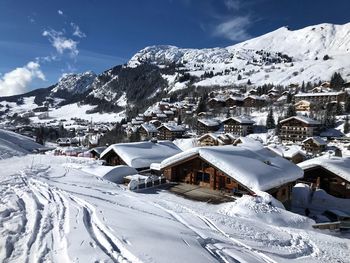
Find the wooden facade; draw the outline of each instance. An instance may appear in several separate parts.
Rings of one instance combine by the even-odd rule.
[[[120,165],[126,165],[126,164],[122,158],[113,151],[112,150],[103,156],[103,158],[106,162],[107,165],[115,166]]]
[[[139,130],[139,132],[141,140],[148,140],[154,138],[158,137],[157,136],[158,131],[157,131],[155,127],[154,126],[155,130],[151,129],[149,129],[145,128],[142,124]]]
[[[266,104],[266,100],[263,99],[258,97],[253,96],[249,96],[244,99],[244,107],[262,107]]]
[[[303,149],[309,153],[313,154],[314,155],[318,154],[322,152],[326,149],[326,143],[319,143],[313,138],[309,138],[303,141]]]
[[[286,120],[281,121],[281,128],[279,137],[283,141],[301,142],[309,137],[312,137],[319,134],[320,125],[315,123],[308,123],[292,117]]]
[[[180,129],[176,128],[177,129],[172,129],[162,125],[158,129],[158,133],[157,138],[160,140],[174,140],[178,138],[182,138],[183,134],[184,136],[185,131],[184,129]]]
[[[254,195],[255,193],[244,185],[234,179],[234,177],[229,176],[216,167],[215,167],[196,155],[191,157],[186,160],[165,168],[162,173],[169,181],[186,183],[208,188],[215,190],[224,191],[231,194],[240,196],[246,194]],[[286,202],[290,200],[291,196],[292,182],[266,191],[282,202]]]
[[[317,105],[318,104],[326,104],[332,102],[343,102],[345,99],[345,92],[330,92],[326,93],[320,92],[318,93],[308,93],[296,94],[295,97],[295,102],[298,102],[304,100],[308,101]]]
[[[350,198],[350,182],[337,175],[326,169],[320,166],[317,166],[304,170],[304,176],[303,180],[307,182],[312,183],[320,188],[324,190],[329,194],[336,197],[341,198]]]
[[[197,130],[197,134],[200,135],[207,133],[218,131],[220,127],[220,123],[214,124],[205,124],[207,123],[200,121],[202,120],[198,120],[196,126]]]
[[[229,118],[223,122],[224,126],[224,132],[227,133],[231,133],[235,135],[241,136],[245,136],[249,134],[253,133],[253,123],[255,122],[240,122],[232,118]]]

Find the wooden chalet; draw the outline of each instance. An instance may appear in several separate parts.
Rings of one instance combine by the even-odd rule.
[[[253,133],[253,125],[255,122],[247,118],[243,117],[231,117],[223,121],[224,131],[226,133],[231,133],[235,135],[241,136],[245,136],[249,134]]]
[[[153,138],[156,138],[158,133],[157,127],[151,123],[142,123],[140,127],[139,132],[141,140],[149,140]]]
[[[292,186],[297,179],[301,178],[303,174],[302,170],[290,162],[282,158],[276,156],[269,151],[261,147],[258,151],[244,147],[228,146],[218,146],[194,148],[169,158],[160,163],[159,168],[165,177],[170,181],[180,182],[197,185],[215,190],[225,191],[234,195],[248,194],[253,195],[260,191],[264,191],[269,193],[282,202],[290,200]]]
[[[174,140],[178,138],[182,138],[186,130],[185,129],[182,125],[172,124],[170,123],[166,123],[157,128],[158,133],[157,138],[160,140],[170,140],[170,141]]]
[[[102,146],[100,147],[96,147],[89,150],[90,154],[91,154],[92,158],[97,159],[99,159],[101,154],[107,147],[106,146]]]
[[[310,137],[306,139],[302,142],[303,149],[307,152],[313,155],[319,154],[325,150],[327,145],[327,142],[322,139],[321,137],[316,136],[314,137]]]
[[[302,100],[305,100],[317,105],[326,104],[332,102],[342,102],[345,100],[345,96],[346,96],[345,92],[317,92],[313,93],[301,93],[297,94],[294,96],[295,102],[298,102]]]
[[[339,198],[350,198],[350,159],[346,158],[331,156],[333,157],[325,156],[314,158],[298,164],[304,171],[304,177],[302,180],[324,190],[329,194]]]
[[[244,104],[244,98],[242,97],[235,97],[231,96],[227,98],[225,102],[226,107],[235,107],[233,106],[242,107]]]
[[[307,111],[309,112],[312,108],[312,103],[308,101],[304,100],[302,100],[298,101],[298,102],[294,104],[296,112],[297,111]]]
[[[213,97],[215,98],[210,98],[208,102],[209,109],[210,108],[221,108],[226,106],[225,103],[225,99],[220,97]]]
[[[196,126],[197,130],[197,134],[200,135],[207,133],[214,132],[219,130],[221,125],[220,121],[213,119],[198,119]]]
[[[235,139],[234,135],[232,134],[222,134],[208,133],[203,135],[197,140],[199,146],[214,146],[227,145],[232,144]]]
[[[266,102],[266,100],[258,96],[252,95],[250,95],[244,98],[244,102],[243,106],[246,107],[261,107],[265,106]]]
[[[279,136],[282,141],[284,141],[301,142],[309,137],[313,137],[314,136],[319,135],[320,127],[321,123],[316,120],[301,116],[293,116],[288,118],[281,121],[280,120],[281,128]]]

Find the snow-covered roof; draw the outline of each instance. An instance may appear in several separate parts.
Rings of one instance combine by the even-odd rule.
[[[250,95],[244,98],[246,99],[251,98],[251,99],[265,101],[265,99],[259,96],[255,95]]]
[[[123,143],[118,144],[114,144],[110,146],[101,154],[100,158],[102,158],[111,151],[114,151],[128,166],[136,168],[136,169],[150,167],[150,164],[154,162],[160,162],[167,158],[176,154],[180,153],[181,151],[175,144],[169,141],[161,141],[155,142],[147,141],[145,142]]]
[[[315,137],[310,137],[304,140],[303,143],[304,143],[309,140],[311,139],[312,140],[317,144],[321,146],[321,145],[325,145],[328,143],[322,139],[322,138],[318,136],[313,136]]]
[[[294,96],[297,97],[303,97],[320,96],[335,96],[343,94],[345,92],[319,92],[317,93],[299,93]]]
[[[223,123],[224,123],[229,120],[231,119],[239,123],[244,124],[252,124],[256,123],[252,120],[246,117],[242,116],[237,116],[233,117],[230,117],[223,121]]]
[[[290,146],[276,145],[268,145],[267,148],[280,156],[286,158],[292,158],[298,154],[300,154],[304,156],[306,156],[306,154],[301,150],[299,146],[294,145]]]
[[[142,125],[141,123],[141,127],[144,129],[145,129],[146,132],[151,133],[157,133],[158,131],[156,127],[151,123],[143,123]]]
[[[277,156],[261,146],[251,148],[247,145],[234,146],[229,145],[225,146],[216,146],[196,148],[191,149],[166,159],[160,163],[160,170],[197,155],[204,160],[253,191],[265,191],[296,180],[303,177],[303,171],[297,166],[285,159]]]
[[[233,99],[231,100],[240,101],[244,101],[244,97],[235,96],[231,96],[226,99],[226,100]]]
[[[216,126],[220,125],[220,122],[218,120],[212,119],[199,119],[198,122],[200,122],[206,126],[213,127],[211,126]]]
[[[328,170],[342,178],[350,182],[350,158],[337,157],[333,156],[328,156],[324,155],[319,157],[307,160],[298,164],[303,170],[316,167],[318,166],[322,167],[327,170]]]
[[[100,154],[108,147],[104,146],[100,146],[102,147],[95,147],[89,150],[90,152],[94,151],[99,154]]]
[[[322,124],[318,121],[304,116],[293,116],[291,117],[290,117],[280,121],[282,123],[286,122],[290,120],[295,119],[304,123],[314,125],[318,125]]]
[[[185,131],[185,129],[182,125],[178,125],[174,123],[165,123],[163,124],[159,127],[157,128],[160,129],[162,127],[164,127],[170,131],[177,132],[181,132]]]

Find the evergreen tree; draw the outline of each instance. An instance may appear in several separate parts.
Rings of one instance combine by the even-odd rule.
[[[177,118],[177,125],[181,125],[182,124],[182,120],[181,115],[180,113]]]
[[[238,81],[242,79],[242,76],[239,74],[237,78]]]
[[[294,105],[290,105],[287,110],[287,112],[285,116],[285,118],[290,118],[288,117],[296,116],[296,111]]]
[[[292,103],[293,97],[291,93],[289,93],[287,94],[286,103]]]
[[[350,127],[349,120],[348,116],[346,116],[344,124],[344,134],[348,134],[350,131]]]
[[[206,102],[204,98],[205,97],[201,97],[200,102],[199,100],[198,106],[196,112],[197,114],[201,112],[205,112],[207,111],[207,107]]]
[[[301,92],[304,93],[306,92],[305,82],[303,80],[301,88]]]
[[[345,82],[341,76],[341,74],[336,72],[332,75],[330,83],[330,88],[336,90],[341,90]]]
[[[349,97],[348,93],[345,94],[345,99],[344,110],[346,113],[350,113],[350,95]]]
[[[336,115],[343,115],[343,108],[341,104],[339,103],[341,102],[337,102],[336,106],[336,110],[335,111]]]
[[[331,128],[335,127],[335,110],[333,109],[333,105],[330,103],[329,102],[326,106],[326,108],[323,120],[323,127],[326,128]]]
[[[273,111],[271,107],[270,109],[266,119],[266,125],[267,129],[272,129],[276,127],[274,118],[273,113]]]
[[[278,135],[280,134],[281,127],[282,125],[281,126],[282,117],[278,117],[277,124],[275,128],[275,134]]]

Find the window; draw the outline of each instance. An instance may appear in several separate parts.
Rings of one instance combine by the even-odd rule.
[[[231,184],[231,178],[227,177],[226,178],[226,184]]]
[[[203,181],[201,182],[209,183],[210,181],[210,174],[201,172],[197,172],[196,177],[196,181],[198,182]]]

